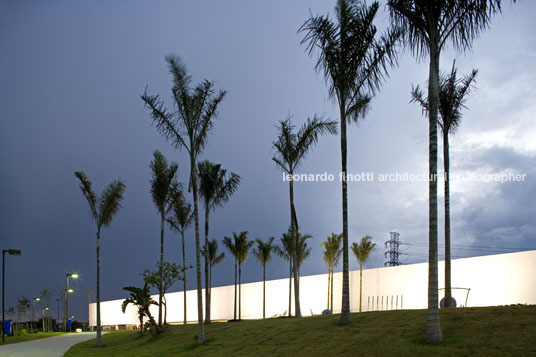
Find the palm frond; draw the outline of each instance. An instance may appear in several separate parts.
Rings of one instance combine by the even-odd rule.
[[[118,212],[121,207],[121,203],[126,187],[124,183],[121,179],[117,179],[107,186],[106,188],[99,198],[98,221],[98,226],[109,226],[111,223],[114,215]]]
[[[84,172],[75,172],[74,175],[78,178],[80,182],[79,186],[81,190],[89,205],[91,215],[94,220],[98,223],[98,216],[97,207],[98,199],[95,193],[92,188],[92,184]]]

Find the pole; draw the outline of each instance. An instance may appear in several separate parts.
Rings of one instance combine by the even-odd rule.
[[[32,320],[31,327],[33,333],[33,329],[35,320],[35,300],[36,302],[35,298],[33,298],[33,303],[32,316]]]
[[[67,327],[66,329],[67,324],[68,308],[69,281],[70,274],[67,274],[66,280],[65,299],[64,309],[63,326],[63,331],[66,332],[67,332]]]
[[[60,300],[59,298],[55,299],[57,300],[57,318],[56,325],[60,324],[59,323],[59,314],[60,306],[59,302],[60,304]]]
[[[2,253],[3,254],[2,261],[2,344],[6,343],[5,342],[5,256],[6,250],[3,250]]]
[[[2,250],[2,326],[2,344],[6,343],[5,342],[5,309],[5,255],[6,251],[10,255],[15,255],[19,256],[21,255],[21,251],[16,249],[10,249],[8,250]]]

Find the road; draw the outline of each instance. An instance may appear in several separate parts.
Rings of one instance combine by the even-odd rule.
[[[60,357],[73,345],[95,338],[97,333],[93,332],[84,332],[82,333],[74,333],[29,341],[27,342],[16,343],[0,346],[0,356],[3,357]]]

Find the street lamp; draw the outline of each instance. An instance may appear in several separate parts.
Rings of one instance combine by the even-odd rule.
[[[40,298],[39,297],[33,298],[33,302],[32,319],[32,331],[35,325],[35,305],[36,301],[39,302],[40,300]]]
[[[47,307],[43,307],[42,310],[42,321],[43,333],[47,332],[45,330],[45,311],[47,311],[50,309]]]
[[[80,276],[76,273],[68,273],[70,274],[66,274],[66,279],[65,300],[64,314],[63,323],[63,331],[67,333],[66,324],[67,326],[68,308],[68,299],[69,295],[68,294],[73,292],[73,290],[69,288],[69,278],[77,279]]]
[[[55,299],[57,300],[57,313],[56,328],[60,327],[59,326],[59,316],[60,304],[60,300],[59,298]]]
[[[11,249],[7,249],[9,250],[2,250],[3,255],[2,260],[2,342],[4,345],[5,341],[5,253],[8,253],[9,255],[20,256],[21,254],[21,250]]]

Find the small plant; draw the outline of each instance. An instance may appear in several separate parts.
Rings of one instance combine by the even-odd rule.
[[[28,333],[26,329],[23,328],[17,331],[17,336],[24,336],[28,335]]]

